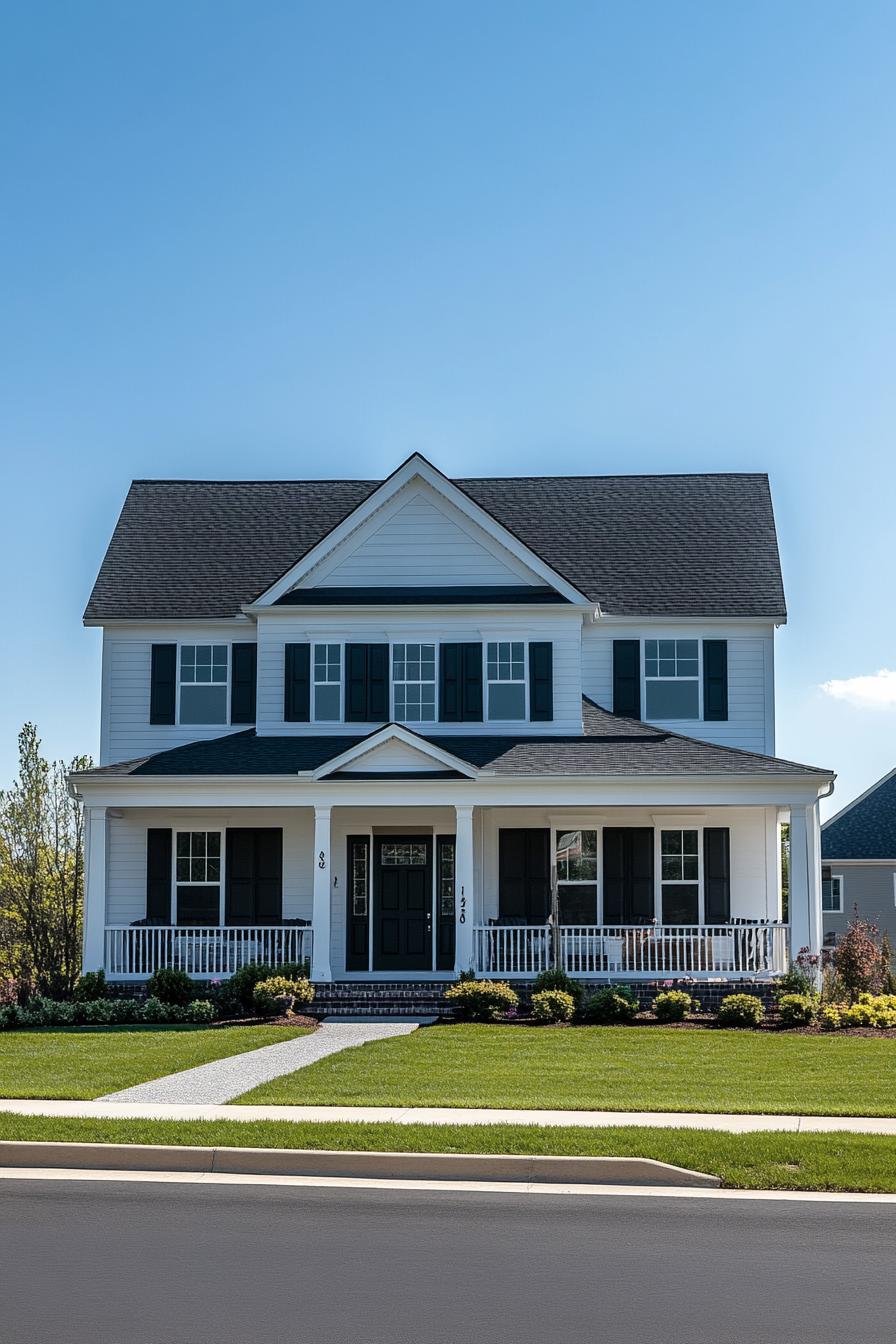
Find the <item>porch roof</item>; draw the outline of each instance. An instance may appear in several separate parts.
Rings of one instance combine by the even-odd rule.
[[[585,698],[583,702],[584,735],[575,737],[442,734],[427,736],[415,733],[422,741],[447,751],[483,773],[505,777],[559,776],[584,778],[714,776],[812,776],[833,779],[833,771],[729,747],[715,745],[612,714]],[[252,729],[84,772],[86,776],[291,776],[310,773],[365,741],[365,736],[259,735]],[[343,777],[338,771],[329,778],[337,780]],[[357,782],[359,774],[343,776]],[[387,777],[402,778],[400,771]]]

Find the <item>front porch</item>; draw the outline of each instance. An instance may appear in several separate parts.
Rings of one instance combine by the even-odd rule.
[[[307,963],[316,983],[444,983],[463,971],[526,982],[553,965],[584,981],[766,981],[784,972],[796,950],[812,943],[814,885],[810,880],[810,806],[782,809],[779,804],[625,807],[478,806],[466,804],[429,806],[319,806],[211,809],[135,808],[88,810],[89,884],[84,965],[104,968],[109,981],[142,981],[162,966],[176,966],[197,979],[224,979],[249,962]],[[792,825],[791,921],[782,919],[780,822],[789,817]]]

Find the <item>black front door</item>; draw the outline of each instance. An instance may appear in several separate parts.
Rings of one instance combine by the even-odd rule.
[[[654,917],[654,830],[648,827],[606,827],[603,831],[603,921],[605,925],[620,925],[646,923]]]
[[[373,969],[394,971],[433,970],[433,922],[432,837],[424,835],[375,837]]]

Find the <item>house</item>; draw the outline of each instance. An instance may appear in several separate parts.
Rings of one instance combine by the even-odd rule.
[[[896,773],[894,769],[822,825],[822,914],[825,945],[835,946],[850,920],[857,915],[876,924],[881,933],[888,932],[892,941],[896,941]]]
[[[791,952],[822,942],[819,797],[831,792],[833,774],[775,757],[774,636],[785,609],[770,491],[764,474],[450,480],[417,454],[382,481],[133,482],[86,609],[85,621],[103,629],[100,765],[71,779],[86,808],[88,845],[84,961],[116,982],[138,981],[165,963],[200,977],[226,976],[245,961],[308,959],[319,987],[442,984],[463,970],[524,981],[555,961],[586,980],[761,982],[786,968]],[[792,850],[789,925],[782,922],[780,826],[789,820]]]

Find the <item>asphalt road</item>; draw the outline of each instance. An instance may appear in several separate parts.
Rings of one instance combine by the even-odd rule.
[[[896,1206],[602,1197],[519,1196],[295,1188],[24,1181],[0,1180],[0,1338],[4,1344],[107,1344],[243,1344],[381,1344],[552,1344],[649,1342],[660,1344],[893,1344],[896,1328]]]

